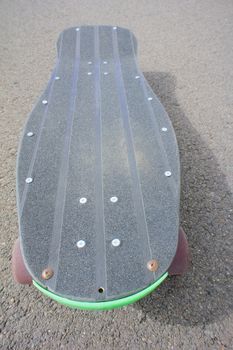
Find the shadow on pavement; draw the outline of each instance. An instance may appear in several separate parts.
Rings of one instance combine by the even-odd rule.
[[[152,88],[163,104],[171,119],[176,133],[180,151],[181,161],[182,186],[181,191],[181,223],[188,237],[192,258],[192,265],[188,273],[182,277],[171,277],[153,293],[133,306],[142,309],[146,316],[164,323],[185,325],[189,326],[210,323],[231,313],[233,309],[233,257],[232,250],[233,244],[232,219],[233,199],[225,178],[212,152],[208,148],[181,109],[175,95],[175,78],[168,73],[150,72],[144,74]]]

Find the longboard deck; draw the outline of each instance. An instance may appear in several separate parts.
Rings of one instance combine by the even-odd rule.
[[[83,26],[65,30],[59,37],[57,47],[58,53],[57,62],[47,87],[31,113],[24,129],[19,149],[17,165],[17,200],[22,254],[26,265],[34,280],[49,291],[72,300],[85,301],[106,301],[118,299],[137,293],[160,279],[168,269],[176,252],[179,226],[180,174],[178,149],[175,134],[167,114],[145,79],[137,64],[137,41],[129,30],[118,27],[104,26]],[[53,273],[50,279],[42,279],[42,272],[49,267]],[[147,268],[150,260],[156,260],[156,272]]]

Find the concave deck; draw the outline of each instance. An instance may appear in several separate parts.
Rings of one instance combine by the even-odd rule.
[[[25,264],[35,280],[53,292],[71,299],[83,301],[113,300],[138,292],[154,282],[166,272],[175,254],[178,240],[180,179],[179,156],[175,135],[170,121],[163,107],[147,83],[136,62],[136,39],[129,30],[110,26],[84,26],[65,30],[59,37],[57,62],[47,87],[27,120],[19,149],[17,167],[17,198],[21,244]],[[53,278],[44,281],[40,275],[47,266],[54,270]],[[157,259],[158,268],[155,273],[148,270],[147,261]],[[113,239],[119,239],[121,244],[115,248],[112,244]],[[78,248],[76,243],[81,240],[85,241],[84,248]],[[86,203],[80,203],[80,198],[86,198]],[[26,178],[33,178],[31,183],[26,182]],[[116,202],[111,201],[111,197],[118,197]],[[27,136],[30,131],[34,136]],[[169,170],[171,177],[166,175]]]

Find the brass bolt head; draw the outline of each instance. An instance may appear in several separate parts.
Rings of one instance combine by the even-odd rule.
[[[49,279],[53,276],[54,272],[50,267],[46,268],[42,271],[42,277],[44,280],[48,280]]]
[[[157,260],[154,259],[147,262],[147,268],[152,272],[158,271],[157,270],[159,265],[158,264]]]

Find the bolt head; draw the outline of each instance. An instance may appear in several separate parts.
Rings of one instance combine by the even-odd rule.
[[[27,135],[29,137],[31,137],[35,134],[32,132],[28,132]]]
[[[113,247],[117,247],[120,246],[121,242],[119,239],[113,239],[112,241],[112,245]]]
[[[168,131],[167,130],[167,128],[166,127],[162,127],[161,131],[162,130],[164,132]]]
[[[79,201],[80,203],[81,204],[85,204],[87,202],[87,198],[83,197],[82,198],[81,197]]]
[[[26,178],[25,182],[28,184],[33,182],[33,178],[29,177],[27,178]]]
[[[148,101],[151,101],[153,98],[152,97],[148,97]]]
[[[43,105],[47,105],[48,103],[48,101],[47,100],[43,100],[42,103]]]
[[[83,240],[79,240],[76,245],[77,245],[78,248],[84,248],[86,244],[87,243]]]
[[[118,201],[118,197],[114,196],[110,198],[110,200],[112,203],[116,203]]]
[[[45,268],[42,272],[42,279],[47,280],[51,278],[54,274],[54,272],[52,268],[49,267]]]
[[[147,267],[149,271],[153,272],[157,271],[159,265],[158,264],[157,260],[154,259],[147,262]]]
[[[61,77],[57,76],[56,75],[55,80],[60,80],[60,78]]]
[[[165,174],[166,177],[170,177],[171,176],[171,172],[170,171],[166,171]]]

